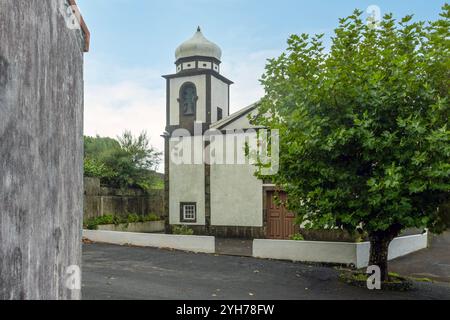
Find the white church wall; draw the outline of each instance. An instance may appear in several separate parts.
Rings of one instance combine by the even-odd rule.
[[[229,103],[228,98],[229,100],[228,93],[228,85],[222,81],[213,76],[211,80],[211,88],[212,88],[211,92],[212,110],[211,119],[213,123],[217,121],[217,107],[221,108],[223,111],[223,118],[228,117],[228,107]]]
[[[179,121],[180,117],[179,112],[179,104],[178,100],[181,86],[187,82],[192,82],[196,86],[198,98],[197,105],[197,121],[206,122],[206,75],[199,75],[193,76],[179,78],[175,78],[171,79],[170,84],[170,125],[179,125]]]
[[[211,224],[214,226],[230,226],[259,227],[263,227],[263,195],[262,182],[252,175],[255,170],[253,166],[249,165],[211,165]]]
[[[263,227],[263,182],[254,176],[255,168],[252,164],[232,164],[234,155],[226,154],[226,152],[233,153],[239,151],[244,148],[245,143],[245,139],[240,139],[240,135],[227,135],[227,139],[237,137],[236,141],[242,141],[242,146],[236,145],[234,150],[226,150],[223,148],[215,148],[217,162],[211,164],[211,173],[210,177],[211,189],[211,225],[216,226],[228,226],[259,227]],[[241,154],[241,160],[244,155]]]
[[[189,223],[192,225],[205,225],[205,168],[203,164],[176,164],[171,159],[169,167],[170,185],[169,198],[170,196],[169,210],[170,224],[180,224],[180,203],[185,202],[195,202],[197,205],[197,223]],[[189,144],[193,145],[194,143],[198,144],[202,139],[201,135],[197,137],[188,137],[180,138],[182,142],[183,150],[188,150]],[[176,146],[181,147],[177,139],[171,139],[170,144],[171,154]]]

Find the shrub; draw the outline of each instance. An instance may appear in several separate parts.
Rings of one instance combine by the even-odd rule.
[[[136,214],[131,214],[129,215],[128,215],[126,223],[132,223],[143,222],[141,217]]]
[[[136,214],[130,214],[125,217],[121,217],[112,215],[108,215],[87,219],[84,222],[84,228],[90,230],[97,230],[99,225],[106,225],[113,224],[115,225],[132,223],[145,222],[160,221],[161,218],[154,214],[144,215],[146,216],[140,216]]]
[[[293,235],[292,235],[290,239],[296,241],[304,241],[304,238],[302,234],[298,233]]]
[[[173,230],[173,234],[178,235],[193,235],[194,233],[194,231],[193,230],[186,226],[174,226],[172,232]]]
[[[155,214],[148,214],[150,215],[141,216],[141,222],[147,222],[160,221],[161,219],[160,217]]]
[[[149,138],[145,132],[136,137],[127,131],[117,139],[96,137],[85,137],[84,141],[85,151],[84,171],[86,177],[96,177],[100,178],[101,183],[113,188],[139,188],[146,192],[150,191],[156,185],[160,186],[163,181],[159,174],[155,172],[160,161],[161,153],[151,146]]]

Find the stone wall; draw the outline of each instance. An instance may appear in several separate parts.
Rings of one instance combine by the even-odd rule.
[[[142,190],[136,189],[120,189],[108,188],[100,185],[100,180],[96,178],[85,178],[84,207],[84,218],[89,218],[107,215],[125,216],[129,214],[136,214],[140,215],[155,214],[162,217],[164,214],[164,190],[153,190],[146,194]]]
[[[60,8],[70,2],[63,0],[0,0],[0,299],[80,299],[81,293],[75,280],[73,288],[66,287],[68,267],[81,265],[81,252],[83,189],[83,54],[85,47],[85,33],[80,29],[69,29]]]

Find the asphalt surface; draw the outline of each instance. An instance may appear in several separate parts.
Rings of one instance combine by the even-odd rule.
[[[128,247],[100,244],[85,244],[83,250],[83,299],[90,300],[132,299],[137,300],[177,299],[196,300],[208,300],[221,299],[225,300],[282,299],[298,300],[319,299],[450,299],[450,285],[446,283],[416,283],[416,290],[408,292],[382,292],[353,287],[340,282],[338,278],[338,271],[330,267],[324,267],[281,261],[262,260],[246,257],[209,255],[145,248]]]
[[[396,259],[390,263],[390,270],[406,276],[409,276],[417,278],[426,278],[440,282],[446,282],[450,284],[450,231],[438,236],[436,235],[430,235],[430,248]]]

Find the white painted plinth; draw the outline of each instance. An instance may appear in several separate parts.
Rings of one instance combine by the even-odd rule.
[[[340,264],[353,265],[359,268],[368,267],[370,247],[370,242],[356,243],[334,242],[306,241],[276,240],[268,240],[256,239],[253,243],[253,256],[257,258],[263,258],[295,261]],[[390,260],[427,248],[428,242],[428,234],[425,234],[402,237],[394,239],[391,244],[389,250],[389,258]]]
[[[130,245],[148,247],[163,248],[187,251],[199,253],[215,253],[215,238],[207,236],[193,236],[157,234],[134,233],[109,231],[99,231],[83,230],[83,237],[91,241],[105,243],[121,245]]]

